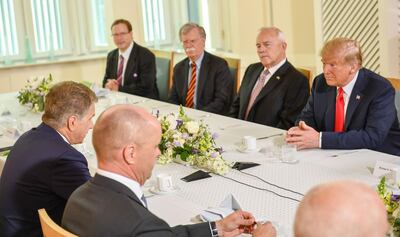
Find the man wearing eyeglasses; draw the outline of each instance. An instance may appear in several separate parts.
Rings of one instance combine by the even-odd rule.
[[[194,23],[187,23],[181,27],[179,33],[180,39],[187,57],[174,66],[173,83],[169,97],[171,103],[183,105],[187,107],[220,114],[227,114],[233,94],[233,78],[229,70],[227,62],[223,59],[209,53],[204,50],[205,46],[206,34],[204,28]]]
[[[154,54],[149,50],[137,44],[133,39],[132,27],[129,21],[122,19],[118,19],[113,22],[111,29],[113,40],[117,48],[109,53],[107,57],[107,64],[105,74],[103,81],[103,87],[107,88],[113,91],[119,91],[127,93],[146,97],[154,99],[158,99],[159,95],[156,80],[156,66]]]

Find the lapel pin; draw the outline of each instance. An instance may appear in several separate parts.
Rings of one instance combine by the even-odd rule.
[[[280,77],[278,76],[275,78],[278,80],[280,80]]]
[[[357,95],[356,98],[356,100],[360,100],[361,97],[359,96],[361,95]]]
[[[137,77],[137,74],[135,73],[134,72],[133,77]]]

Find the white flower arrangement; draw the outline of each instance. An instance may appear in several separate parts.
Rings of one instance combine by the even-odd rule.
[[[388,221],[391,227],[391,231],[394,236],[400,236],[400,195],[394,193],[386,188],[386,178],[385,176],[381,178],[380,182],[377,187],[377,191],[379,195],[383,201],[385,205],[387,213]]]
[[[23,105],[27,105],[30,110],[34,112],[42,112],[44,109],[44,99],[45,95],[49,92],[53,79],[51,73],[47,78],[43,76],[42,80],[37,77],[33,79],[29,79],[27,80],[27,84],[24,88],[19,91],[18,99],[20,104]]]
[[[174,161],[187,163],[187,164],[211,171],[211,172],[222,175],[227,173],[231,166],[222,157],[223,148],[217,147],[214,140],[217,136],[217,134],[211,134],[207,125],[203,121],[197,122],[187,116],[181,105],[178,115],[173,114],[169,114],[160,118],[159,119],[162,129],[162,136],[160,144],[161,155],[158,159],[158,163],[162,164],[166,164]]]

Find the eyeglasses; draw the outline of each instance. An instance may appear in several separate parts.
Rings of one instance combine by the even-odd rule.
[[[131,32],[123,32],[119,33],[115,33],[110,36],[114,37],[125,36],[126,35],[130,33]]]

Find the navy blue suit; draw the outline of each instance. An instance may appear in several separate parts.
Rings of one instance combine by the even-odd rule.
[[[63,212],[68,198],[74,190],[88,180],[90,176],[85,157],[63,139],[57,131],[43,123],[41,125],[25,133],[17,140],[6,161],[0,180],[0,236],[4,237],[15,236],[42,236],[40,224],[37,210],[41,208],[45,208],[49,215],[56,223],[60,224]]]
[[[321,148],[326,149],[357,149],[366,148],[400,156],[400,130],[394,100],[395,92],[393,87],[386,79],[367,69],[361,68],[349,100],[345,120],[345,132],[340,133],[334,132],[335,108],[337,87],[328,86],[323,74],[316,77],[313,84],[312,93],[306,106],[297,120],[305,121],[310,126],[322,133],[321,142]]]

